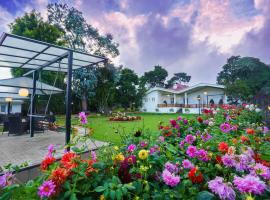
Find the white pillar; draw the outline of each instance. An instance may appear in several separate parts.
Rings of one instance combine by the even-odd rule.
[[[184,94],[185,102],[185,107],[187,107],[187,93]]]
[[[174,94],[174,106],[176,103],[176,94]]]

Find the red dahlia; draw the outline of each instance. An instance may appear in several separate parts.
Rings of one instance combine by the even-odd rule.
[[[225,142],[220,142],[219,145],[218,150],[223,153],[226,153],[228,150],[228,144]]]
[[[53,157],[46,157],[42,162],[40,168],[41,166],[41,170],[47,170],[49,166],[50,165],[55,162],[56,159]]]

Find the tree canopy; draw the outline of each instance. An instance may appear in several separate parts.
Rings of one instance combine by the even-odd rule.
[[[166,69],[165,70],[162,66],[156,65],[158,66],[154,66],[154,70],[147,72],[145,72],[142,78],[142,82],[143,82],[151,87],[157,87],[155,86],[163,87],[165,85],[165,81],[168,75],[168,73]]]
[[[270,86],[270,67],[264,63],[259,60],[258,58],[248,57],[233,56],[228,59],[226,64],[224,65],[222,71],[218,75],[217,79],[217,83],[220,84],[225,85],[227,93],[232,102],[237,102],[237,100],[249,101],[251,99],[259,92],[263,90]]]
[[[49,23],[56,26],[64,33],[63,38],[67,43],[69,47],[81,51],[104,56],[109,57],[114,57],[119,55],[118,44],[114,42],[111,34],[107,34],[104,36],[100,35],[99,31],[95,28],[88,24],[83,15],[80,11],[73,7],[69,7],[65,4],[54,3],[48,5],[48,17]],[[82,109],[87,111],[87,99],[93,95],[95,91],[94,89],[97,83],[97,75],[92,67],[91,69],[79,69],[74,72],[73,83],[73,87],[79,88],[74,91],[82,101]]]
[[[179,84],[184,83],[188,83],[190,81],[191,77],[192,76],[187,75],[187,73],[181,72],[179,73],[175,73],[173,77],[172,78],[168,80],[167,85],[168,88],[173,86],[174,84],[179,83]]]

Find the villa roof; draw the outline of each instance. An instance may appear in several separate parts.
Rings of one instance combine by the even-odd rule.
[[[191,92],[192,90],[196,90],[200,88],[206,87],[210,87],[223,89],[226,88],[222,85],[214,84],[204,83],[201,83],[197,84],[193,86],[187,87],[180,90],[169,89],[158,87],[150,88],[152,89],[148,90],[146,94],[148,94],[154,91],[161,91],[174,94],[181,94],[187,92]]]

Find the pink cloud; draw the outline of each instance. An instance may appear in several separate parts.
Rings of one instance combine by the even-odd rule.
[[[231,9],[229,0],[222,1],[210,0],[201,0],[200,4],[198,8],[198,15],[193,29],[193,33],[192,37],[194,42],[206,41],[210,47],[216,47],[220,53],[226,53],[231,52],[232,48],[238,45],[248,32],[253,31],[257,31],[261,29],[263,25],[264,19],[263,15],[258,15],[248,18],[240,18],[235,15]]]

